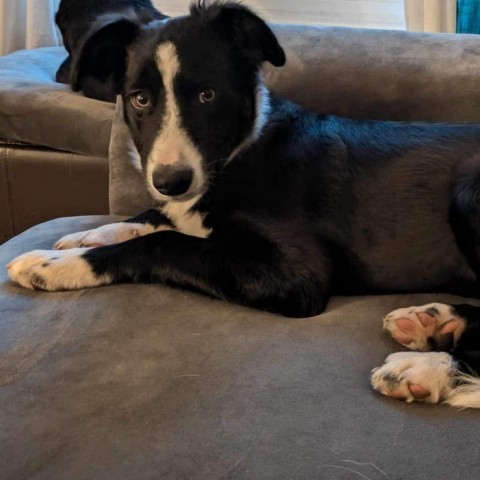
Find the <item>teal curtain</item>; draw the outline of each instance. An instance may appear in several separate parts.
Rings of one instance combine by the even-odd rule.
[[[457,33],[467,33],[476,34],[480,33],[480,0],[457,0]]]

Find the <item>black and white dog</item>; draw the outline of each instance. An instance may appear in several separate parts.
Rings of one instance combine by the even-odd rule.
[[[143,24],[125,17],[95,32],[79,53],[79,63],[98,47],[119,62],[113,80],[124,100],[124,116],[141,157],[146,180],[158,203],[158,208],[127,221],[60,238],[53,251],[33,251],[16,258],[7,266],[11,279],[26,288],[51,291],[87,288],[119,282],[157,282],[193,289],[218,298],[296,318],[322,313],[331,294],[347,294],[436,291],[479,297],[480,253],[480,127],[349,120],[315,114],[270,94],[263,84],[259,68],[265,60],[278,67],[285,63],[285,54],[269,27],[247,8],[230,2],[207,5],[200,2],[192,6],[189,16]],[[471,306],[433,304],[394,311],[385,318],[385,328],[402,344],[418,352],[393,354],[372,376],[373,387],[388,396],[431,402],[443,401],[458,406],[480,407],[480,380],[465,374],[471,370],[480,372],[480,310]]]
[[[70,84],[74,91],[82,91],[86,97],[112,102],[115,102],[117,92],[120,86],[115,81],[115,69],[124,69],[124,59],[121,55],[121,49],[117,50],[108,41],[112,33],[106,26],[115,30],[116,20],[127,17],[139,23],[146,24],[154,20],[160,20],[168,18],[156,10],[150,0],[61,0],[56,17],[56,22],[61,32],[64,45],[68,53],[68,57],[62,64],[57,72],[56,77],[57,82]],[[96,37],[95,44],[85,45],[93,35],[101,30],[107,35],[104,40]],[[87,47],[89,53],[80,58],[80,54]],[[81,72],[75,71],[80,68]]]

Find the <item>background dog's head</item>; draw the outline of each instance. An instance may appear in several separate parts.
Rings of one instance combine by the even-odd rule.
[[[114,72],[116,85],[124,101],[124,114],[141,157],[148,183],[158,199],[167,200],[174,198],[182,200],[194,197],[204,192],[211,173],[225,163],[261,130],[268,105],[268,98],[260,78],[260,66],[265,60],[278,67],[285,63],[285,55],[276,38],[265,22],[245,7],[237,4],[216,2],[209,6],[199,1],[193,5],[188,16],[156,22],[143,26],[127,18],[121,18],[100,29],[86,41],[73,69],[73,76],[81,76],[89,61],[89,49],[102,47],[107,57],[105,67]]]
[[[69,55],[57,71],[56,80],[62,83],[71,83],[71,64],[77,60],[77,56],[84,46],[85,42],[97,32],[109,24],[123,17],[127,17],[141,24],[146,24],[154,20],[160,20],[167,17],[155,9],[151,0],[61,0],[58,11],[55,18],[62,35],[64,45]],[[105,54],[105,46],[101,43],[89,44],[89,57],[84,60],[84,66],[81,76],[77,76],[73,89],[77,91],[82,90],[85,96],[114,103],[116,86],[114,81],[113,68],[115,60]]]

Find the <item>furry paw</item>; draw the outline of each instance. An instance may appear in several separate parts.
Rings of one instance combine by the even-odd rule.
[[[77,248],[65,251],[58,251],[36,250],[19,256],[7,265],[8,274],[11,279],[23,287],[34,290],[43,290],[50,291],[79,289],[96,286],[110,282],[106,276],[96,276],[89,264],[82,256],[88,249]]]
[[[454,377],[457,371],[455,362],[449,354],[442,352],[430,352],[426,353],[410,352],[401,352],[389,355],[383,366],[376,368],[372,370],[371,383],[374,389],[384,395],[403,400],[407,402],[418,401],[436,403],[446,398],[453,390]]]
[[[439,350],[445,349],[458,340],[465,329],[466,325],[466,321],[456,314],[454,308],[449,305],[437,303],[433,303],[418,307],[411,307],[398,309],[390,313],[384,318],[383,323],[384,329],[390,332],[393,338],[403,345],[412,350],[422,351]]]
[[[64,236],[54,244],[53,249],[60,250],[87,247],[85,248],[97,247],[119,243],[129,240],[133,238],[153,233],[156,229],[150,224],[131,223],[125,222],[120,222],[102,226],[93,230],[75,233]]]

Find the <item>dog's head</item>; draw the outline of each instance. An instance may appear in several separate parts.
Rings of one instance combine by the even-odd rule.
[[[112,71],[112,60],[116,84],[124,102],[124,116],[141,157],[148,183],[158,200],[186,200],[204,192],[211,173],[220,168],[260,131],[268,104],[268,97],[261,82],[260,67],[265,60],[278,67],[285,63],[285,54],[274,35],[266,23],[248,9],[235,3],[216,2],[209,6],[199,2],[191,6],[190,15],[142,26],[128,19],[120,19],[101,29],[86,42],[73,71],[74,77],[80,75],[88,58],[88,48],[101,42],[110,53],[108,69]]]

